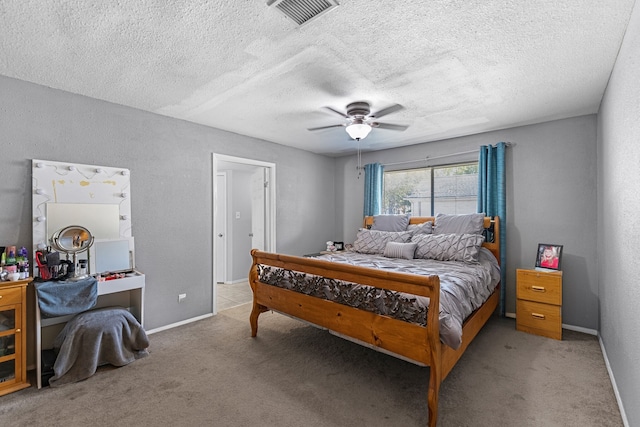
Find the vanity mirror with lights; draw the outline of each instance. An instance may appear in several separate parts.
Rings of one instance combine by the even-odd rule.
[[[34,252],[33,275],[37,280],[52,280],[58,272],[46,263],[47,256],[54,255],[68,265],[64,280],[78,280],[90,275],[98,278],[98,299],[96,307],[117,306],[126,307],[144,327],[144,299],[145,275],[136,270],[134,240],[131,228],[131,200],[130,173],[128,169],[33,159],[32,167],[33,248]],[[42,387],[42,350],[52,348],[55,337],[73,315],[48,318],[42,318],[36,292],[35,310],[36,360],[38,389]]]

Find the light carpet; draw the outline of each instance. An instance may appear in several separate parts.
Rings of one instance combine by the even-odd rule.
[[[121,368],[104,367],[87,380],[53,389],[32,387],[0,398],[0,426],[103,426],[126,425],[149,426],[327,426],[426,426],[428,370],[350,342],[280,314],[268,312],[260,315],[258,338],[250,338],[249,317],[250,303],[221,312],[214,317],[151,335],[150,356]],[[623,426],[597,338],[566,330],[563,342],[515,331],[514,319],[493,317],[486,325],[441,386],[438,426]]]

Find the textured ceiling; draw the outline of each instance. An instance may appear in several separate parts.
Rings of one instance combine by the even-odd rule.
[[[0,74],[35,83],[319,153],[338,156],[355,151],[356,145],[340,127],[310,133],[307,128],[341,123],[341,118],[322,109],[325,105],[343,111],[349,102],[367,100],[375,112],[398,102],[406,108],[379,121],[410,126],[405,132],[376,129],[360,143],[364,150],[383,149],[597,112],[635,0],[411,0],[399,1],[339,0],[339,7],[300,27],[262,0],[174,1],[0,0]]]

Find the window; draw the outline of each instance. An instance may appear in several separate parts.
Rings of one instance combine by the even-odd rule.
[[[475,213],[477,209],[478,162],[435,167],[384,172],[383,214],[398,214],[409,213],[413,216],[432,216],[436,213],[458,214],[467,213]]]

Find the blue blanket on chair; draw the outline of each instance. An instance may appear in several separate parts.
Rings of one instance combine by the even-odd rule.
[[[38,299],[41,314],[43,318],[55,317],[76,314],[93,308],[96,304],[98,292],[97,280],[91,276],[85,279],[74,281],[56,281],[34,282],[34,285]]]

